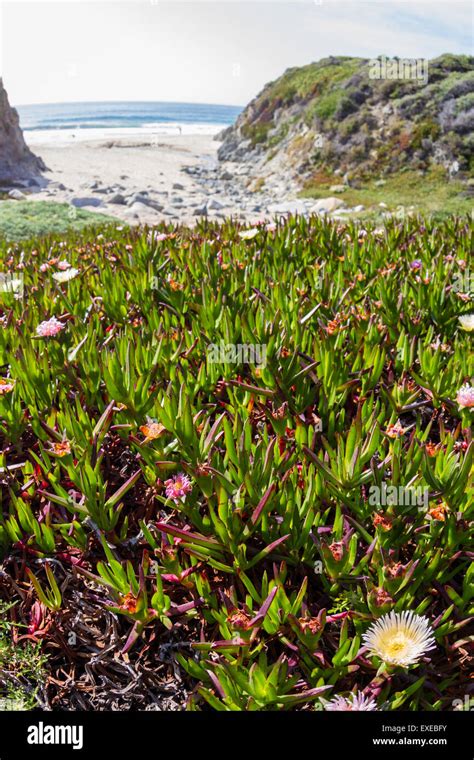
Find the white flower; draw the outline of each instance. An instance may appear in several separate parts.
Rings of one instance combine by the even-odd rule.
[[[239,237],[242,239],[249,240],[255,238],[258,234],[260,230],[257,228],[251,228],[253,229],[246,230],[239,232]]]
[[[17,294],[21,293],[23,289],[23,281],[22,277],[16,279],[11,277],[11,275],[0,275],[0,292],[10,293]]]
[[[79,270],[72,267],[71,268],[61,271],[54,273],[53,277],[56,281],[60,283],[64,283],[69,281],[73,279],[79,274]]]
[[[467,314],[461,316],[458,318],[460,325],[462,329],[469,332],[474,330],[474,314]]]
[[[420,657],[428,651],[435,648],[434,632],[426,617],[417,615],[410,611],[399,613],[392,611],[383,616],[373,623],[363,637],[363,643],[368,649],[371,654],[376,655],[386,663],[406,667],[417,662]]]
[[[329,701],[321,699],[323,706],[326,711],[375,711],[378,709],[375,701],[365,697],[361,692],[353,693],[347,698],[338,695]]]

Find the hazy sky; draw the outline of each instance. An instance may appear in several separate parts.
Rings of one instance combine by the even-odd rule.
[[[473,7],[471,2],[448,2],[381,0],[294,0],[288,3],[277,0],[216,0],[210,3],[199,0],[129,0],[125,2],[94,0],[58,0],[54,2],[13,0],[0,1],[0,68],[11,102],[16,105],[31,103],[97,100],[153,100],[222,103],[244,105],[269,81],[280,75],[286,67],[305,64],[331,54],[356,55],[370,57],[382,54],[416,58],[431,57],[447,52],[473,54]]]

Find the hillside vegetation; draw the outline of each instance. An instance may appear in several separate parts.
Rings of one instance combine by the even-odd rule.
[[[384,183],[400,183],[399,201],[403,202],[403,175],[408,172],[418,178],[422,187],[426,177],[430,184],[431,204],[441,209],[448,199],[452,210],[463,211],[472,206],[474,166],[474,56],[444,55],[428,62],[428,81],[370,78],[371,62],[366,59],[345,57],[330,57],[304,67],[288,69],[280,78],[266,86],[241,114],[235,125],[220,133],[223,140],[219,153],[220,160],[246,162],[252,165],[253,186],[263,187],[280,182],[283,189],[303,190],[318,197],[331,194],[335,185],[342,198],[351,201],[343,194],[349,189],[373,189],[376,202],[384,199]],[[424,202],[421,196],[414,204],[421,208]]]

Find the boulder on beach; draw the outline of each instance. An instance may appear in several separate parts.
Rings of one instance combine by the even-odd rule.
[[[296,201],[289,201],[281,203],[274,203],[269,205],[268,208],[269,213],[280,214],[303,214],[307,212],[306,204],[302,201],[294,200]]]
[[[77,208],[81,208],[89,206],[98,207],[103,206],[103,202],[100,198],[94,197],[74,197],[70,199],[70,204]]]
[[[326,197],[328,198],[319,199],[310,209],[312,213],[329,213],[338,209],[344,206],[345,204],[343,200],[339,198],[333,197]]]
[[[19,117],[17,111],[10,106],[7,93],[0,77],[0,184],[8,186],[39,178],[40,173],[46,169],[42,159],[34,155],[26,144],[19,123]]]

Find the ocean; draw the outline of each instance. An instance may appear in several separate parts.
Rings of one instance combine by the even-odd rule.
[[[187,134],[215,134],[235,121],[242,109],[240,106],[182,103],[154,102],[93,102],[83,103],[47,104],[16,106],[28,145],[51,143],[68,143],[73,141],[119,137],[139,137]]]

